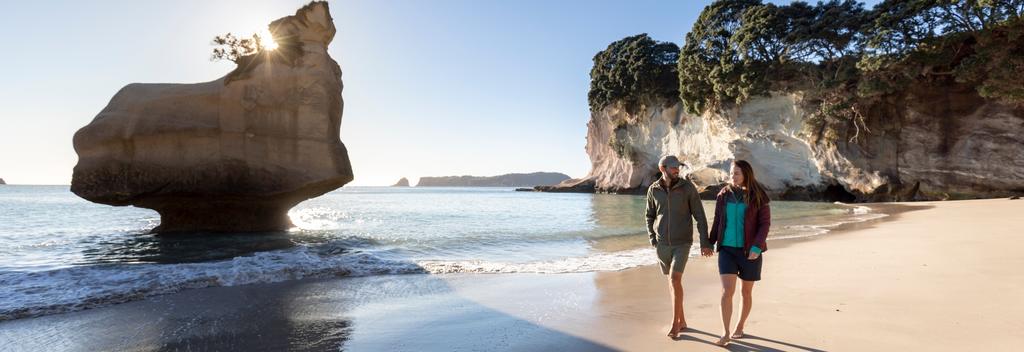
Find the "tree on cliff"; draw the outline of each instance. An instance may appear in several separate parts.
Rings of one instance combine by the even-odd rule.
[[[612,43],[604,50],[597,53],[593,58],[594,64],[590,74],[591,82],[588,98],[591,110],[597,111],[614,102],[621,101],[627,110],[634,112],[640,107],[648,103],[647,98],[652,97],[673,100],[678,96],[679,85],[677,79],[676,68],[679,52],[678,46],[668,42],[657,42],[645,34],[633,35]]]
[[[227,34],[215,37],[212,41],[211,45],[217,46],[213,51],[211,58],[212,62],[226,59],[238,63],[240,58],[260,52],[266,48],[263,38],[259,34],[255,34],[247,38],[234,36],[231,32]]]
[[[877,5],[863,31],[866,38],[866,50],[858,65],[864,73],[858,92],[862,96],[874,96],[898,92],[906,89],[917,80],[924,78],[949,77],[958,82],[974,85],[981,96],[1019,104],[1024,103],[1024,86],[1020,85],[1019,74],[1024,68],[1024,0],[971,0],[959,1],[937,0],[921,0],[901,1],[887,0]]]
[[[716,2],[704,8],[692,29],[686,36],[684,45],[681,50],[677,69],[680,95],[685,109],[689,112],[697,114],[707,110],[721,107],[722,102],[733,101],[743,94],[735,83],[740,82],[750,82],[750,76],[744,77],[741,68],[740,51],[732,37],[740,27],[741,17],[746,10],[760,4],[760,0],[726,0]]]
[[[858,35],[864,13],[862,6],[853,0],[823,2],[813,6],[798,1],[784,6],[762,3],[758,0],[720,0],[706,7],[688,34],[680,54],[679,69],[680,97],[687,111],[695,114],[740,103],[754,96],[763,96],[774,90],[806,89],[805,85],[812,82],[820,86],[833,86],[850,75],[856,61],[850,59],[859,53]]]

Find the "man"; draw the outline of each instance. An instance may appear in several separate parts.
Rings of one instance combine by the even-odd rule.
[[[695,186],[687,180],[679,178],[681,164],[675,156],[670,155],[660,158],[659,167],[662,177],[650,186],[647,193],[646,222],[650,242],[655,248],[662,272],[669,277],[673,307],[673,324],[667,336],[675,339],[686,326],[683,310],[683,292],[681,279],[693,240],[693,219],[697,222],[702,256],[711,256],[713,252],[708,235],[708,226],[702,204]]]

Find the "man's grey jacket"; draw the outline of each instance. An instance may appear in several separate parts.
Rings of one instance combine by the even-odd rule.
[[[708,226],[704,210],[697,189],[690,181],[680,178],[667,189],[663,186],[661,178],[649,187],[647,194],[646,221],[648,234],[651,239],[656,239],[658,244],[675,246],[684,245],[688,246],[693,244],[693,220],[696,220],[701,248],[712,248],[708,235]]]

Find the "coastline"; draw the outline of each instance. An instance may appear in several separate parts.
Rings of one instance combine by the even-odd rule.
[[[176,350],[180,349],[337,350],[339,345],[348,350],[662,350],[670,348],[717,351],[722,349],[712,344],[720,330],[718,311],[718,278],[714,259],[692,258],[684,276],[688,329],[677,342],[664,337],[670,318],[667,284],[655,265],[617,271],[562,274],[422,274],[299,280],[279,283],[198,289],[85,311],[0,322],[0,340],[8,341],[3,350]],[[1024,294],[1024,275],[1017,270],[1024,262],[1012,246],[999,246],[1014,239],[1012,219],[1024,209],[1024,202],[993,199],[964,201],[867,204],[889,217],[841,225],[822,236],[774,241],[765,256],[765,279],[755,287],[755,306],[746,329],[750,338],[735,341],[729,350],[802,350],[931,349],[938,350],[989,349],[1008,350],[1019,346],[1024,339],[1013,333],[1024,326],[1018,318],[1024,310],[1014,299]]]

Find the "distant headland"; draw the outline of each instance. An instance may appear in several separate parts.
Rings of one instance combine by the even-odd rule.
[[[416,186],[419,187],[526,187],[554,185],[571,178],[569,176],[561,173],[545,172],[526,173],[514,173],[488,177],[472,176],[453,176],[431,177],[421,177]]]

